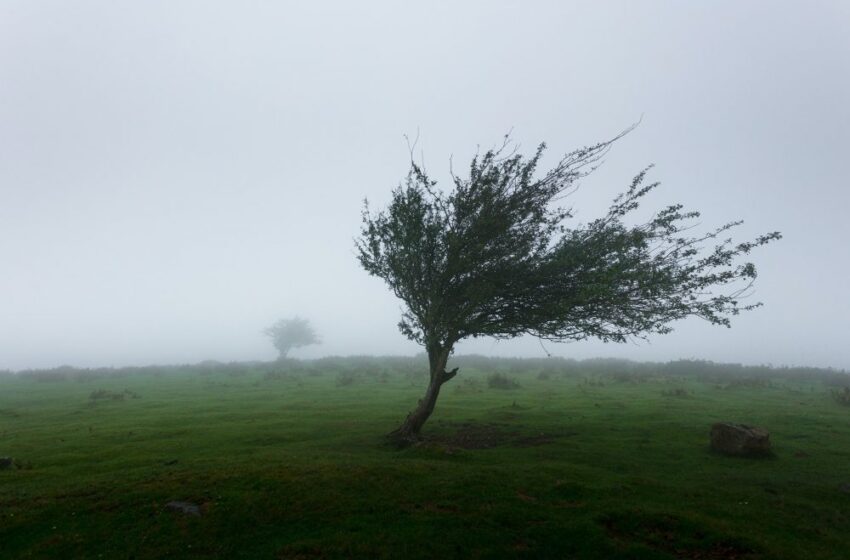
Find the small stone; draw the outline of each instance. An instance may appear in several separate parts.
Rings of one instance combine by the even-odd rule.
[[[11,469],[14,465],[14,459],[11,457],[0,457],[0,470]]]
[[[844,493],[849,494],[850,494],[850,483],[844,483],[839,485],[839,490]]]
[[[198,505],[190,502],[178,501],[172,501],[166,504],[166,508],[170,509],[170,510],[182,513],[186,515],[197,516],[201,515],[200,509]]]
[[[711,446],[713,450],[726,455],[744,457],[763,457],[771,454],[771,444],[769,438],[769,433],[766,429],[742,424],[721,422],[712,425],[710,434]]]

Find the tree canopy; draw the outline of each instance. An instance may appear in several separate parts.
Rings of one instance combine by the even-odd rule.
[[[670,333],[674,321],[693,315],[715,324],[729,326],[731,317],[761,304],[744,302],[757,275],[753,263],[739,261],[752,250],[780,237],[778,231],[736,244],[724,235],[742,221],[733,221],[702,234],[692,234],[697,213],[676,205],[666,206],[641,223],[628,223],[626,219],[660,183],[645,181],[651,166],[638,173],[625,191],[614,199],[605,215],[588,223],[567,227],[573,212],[559,203],[576,187],[576,181],[593,171],[609,147],[626,132],[613,139],[567,153],[549,171],[537,172],[546,146],[542,143],[528,159],[512,151],[507,136],[502,146],[473,157],[466,176],[451,173],[452,188],[442,191],[422,166],[412,162],[406,180],[394,190],[388,207],[374,214],[365,202],[361,234],[357,241],[358,259],[367,272],[384,280],[405,305],[399,327],[403,334],[426,347],[432,362],[431,381],[446,382],[445,363],[456,342],[471,337],[511,338],[526,334],[552,341],[595,339],[620,342],[654,333]]]
[[[320,343],[320,339],[313,328],[307,320],[296,316],[290,319],[282,319],[262,331],[271,338],[272,342],[279,353],[279,358],[283,359],[287,357],[291,349]]]

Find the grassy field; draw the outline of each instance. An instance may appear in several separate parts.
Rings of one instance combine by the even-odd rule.
[[[0,471],[0,558],[374,558],[837,559],[850,557],[850,410],[832,395],[847,377],[835,372],[794,374],[765,368],[732,372],[697,362],[668,367],[610,362],[459,360],[461,375],[445,386],[423,444],[400,451],[384,445],[382,435],[397,425],[423,392],[425,360],[362,358],[279,364],[206,364],[194,367],[87,371],[65,369],[0,376],[0,456],[15,456],[17,467]],[[728,458],[708,451],[709,425],[720,420],[757,424],[770,430],[776,456],[759,460]],[[174,500],[196,503],[201,515],[188,515],[165,506]]]

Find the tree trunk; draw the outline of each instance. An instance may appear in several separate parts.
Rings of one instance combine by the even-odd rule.
[[[400,427],[388,434],[388,438],[396,445],[400,447],[408,446],[421,440],[421,429],[432,413],[442,385],[455,376],[458,368],[446,373],[445,368],[448,357],[451,352],[451,347],[445,348],[436,346],[428,348],[430,372],[430,381],[424,397],[419,401],[417,406],[407,417]]]

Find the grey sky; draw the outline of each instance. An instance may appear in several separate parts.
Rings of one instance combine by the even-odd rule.
[[[752,255],[760,271],[756,296],[766,306],[736,320],[732,329],[715,328],[697,319],[680,322],[675,333],[637,345],[547,344],[550,353],[571,357],[620,356],[643,360],[686,358],[850,368],[850,326],[847,157],[850,137],[850,2],[827,2],[364,2],[50,2],[0,1],[0,370],[68,364],[90,366],[273,358],[276,353],[260,331],[278,318],[299,314],[312,320],[325,342],[297,355],[412,353],[419,350],[396,331],[400,305],[379,281],[361,272],[352,251],[363,197],[382,205],[406,171],[408,152],[402,134],[421,134],[418,147],[432,176],[446,179],[450,154],[463,167],[478,145],[489,146],[510,130],[526,152],[545,139],[551,161],[562,152],[612,136],[644,115],[641,126],[620,142],[572,199],[578,222],[590,220],[649,162],[662,186],[646,204],[658,207],[676,201],[703,212],[705,228],[742,217],[736,238],[779,229],[786,238]],[[460,344],[458,352],[542,356],[534,339]]]

